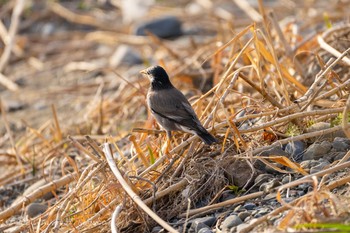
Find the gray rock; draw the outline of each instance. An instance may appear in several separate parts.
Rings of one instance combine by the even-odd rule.
[[[48,208],[48,206],[43,204],[37,203],[32,203],[27,206],[26,211],[27,215],[31,218],[33,218],[45,212]]]
[[[322,130],[328,129],[332,126],[331,125],[330,123],[322,122],[318,122],[309,127],[306,131],[309,132],[314,132]],[[319,140],[322,138],[323,139],[332,139],[335,137],[346,137],[342,129],[337,131],[330,134],[324,135],[321,137],[314,138],[310,139],[310,141]]]
[[[268,156],[272,155],[277,156],[284,156],[289,157],[289,154],[280,147],[276,147],[272,148],[268,150],[264,151],[261,154],[260,152],[260,156]]]
[[[283,183],[281,184],[286,184],[290,182],[290,177],[288,176],[284,176],[281,182]]]
[[[305,143],[301,141],[297,141],[293,142],[289,142],[286,146],[285,150],[291,157],[294,161],[299,161],[303,156],[303,155],[305,148]]]
[[[324,161],[322,162],[316,166],[312,167],[311,166],[310,173],[311,174],[313,174],[318,172],[322,170],[331,163],[327,162],[329,161]]]
[[[202,229],[208,229],[209,227],[205,224],[201,222],[193,221],[195,222],[192,222],[190,229],[190,231],[196,232],[196,233],[200,231]]]
[[[220,199],[221,201],[225,201],[233,199],[237,197],[237,195],[234,195],[231,190],[227,190],[223,192],[221,197]]]
[[[247,210],[252,210],[256,208],[256,205],[253,203],[247,202],[249,203],[245,203],[243,207]]]
[[[111,57],[109,61],[109,65],[112,67],[117,67],[120,65],[127,65],[131,66],[133,65],[142,64],[143,61],[139,53],[135,50],[129,46],[125,45],[120,45],[115,51]]]
[[[350,140],[346,138],[336,137],[333,142],[332,145],[333,149],[339,152],[341,152],[348,151],[350,148]]]
[[[23,109],[28,106],[27,105],[21,101],[17,100],[8,100],[4,99],[3,102],[4,110],[7,112],[13,112],[18,111]]]
[[[257,212],[257,214],[260,214],[261,216],[265,215],[271,211],[267,208],[259,208]]]
[[[209,228],[203,228],[199,230],[198,233],[213,233],[213,231]]]
[[[153,228],[151,232],[152,233],[165,233],[164,229],[162,227],[158,226],[157,226]]]
[[[269,193],[262,199],[265,201],[271,200],[275,200],[276,196],[276,193]]]
[[[243,221],[252,214],[247,211],[245,211],[240,213],[239,212],[238,217]]]
[[[242,230],[250,225],[251,224],[245,223],[241,223],[243,224],[238,225],[236,229],[236,233],[237,231],[238,233],[242,231]]]
[[[262,174],[258,175],[255,179],[254,184],[260,184],[271,181],[274,177],[272,174]]]
[[[346,152],[334,152],[334,156],[335,155],[333,159],[333,161],[340,160],[345,156]]]
[[[228,232],[230,229],[243,223],[241,219],[236,215],[232,215],[228,216],[223,222],[222,221],[221,228],[223,232]]]
[[[191,227],[199,224],[203,224],[207,226],[207,227],[211,227],[216,223],[217,219],[217,218],[213,216],[209,216],[207,217],[197,218],[192,220],[192,224]]]
[[[281,184],[281,182],[276,179],[274,179],[269,182],[262,184],[259,188],[260,191],[269,192],[274,188],[280,186]]]
[[[320,159],[321,157],[329,152],[332,146],[332,144],[331,143],[327,141],[324,141],[320,143],[314,143],[310,146],[309,147],[304,154],[303,159],[304,160]]]
[[[330,123],[322,122],[318,122],[314,124],[305,130],[309,133],[312,132],[314,132],[327,129],[331,127]]]
[[[182,24],[180,20],[179,20],[174,16],[166,16],[166,17],[155,19],[138,25],[135,30],[135,34],[141,36],[145,36],[147,31],[161,38],[172,38],[181,36],[182,34],[181,24]]]
[[[305,160],[300,163],[301,168],[306,169],[310,169],[312,166],[312,161],[314,160]]]

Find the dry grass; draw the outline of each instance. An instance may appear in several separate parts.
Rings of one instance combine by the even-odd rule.
[[[32,70],[22,71],[29,67],[18,64],[19,72],[25,72],[30,76],[51,71],[60,66],[61,82],[70,85],[49,89],[46,95],[54,104],[58,97],[64,99],[50,109],[46,114],[52,114],[50,120],[37,123],[37,128],[25,123],[26,131],[14,137],[5,109],[1,110],[7,132],[0,140],[3,147],[0,154],[0,160],[12,167],[0,179],[0,187],[14,187],[19,184],[31,185],[40,180],[47,183],[25,195],[0,212],[1,230],[13,227],[12,232],[85,232],[108,232],[112,228],[125,232],[148,232],[158,223],[170,231],[174,226],[162,225],[176,217],[183,219],[183,224],[191,217],[200,216],[211,211],[261,196],[264,192],[250,193],[226,202],[217,203],[221,193],[236,181],[241,174],[236,168],[241,168],[248,181],[238,187],[249,187],[256,174],[254,163],[258,160],[281,172],[291,172],[287,169],[279,169],[275,164],[281,164],[305,176],[294,182],[309,182],[311,178],[306,179],[307,173],[296,163],[287,158],[273,157],[259,157],[260,153],[274,146],[298,140],[313,139],[341,130],[348,131],[349,86],[348,70],[349,49],[336,52],[322,50],[322,56],[311,55],[319,46],[314,35],[303,42],[301,36],[293,31],[296,24],[290,23],[280,28],[273,15],[268,15],[260,2],[260,15],[255,12],[247,15],[254,18],[261,16],[261,24],[236,28],[233,34],[229,25],[217,37],[183,46],[169,41],[162,41],[152,35],[140,38],[121,33],[115,28],[104,31],[107,24],[92,20],[91,16],[72,13],[57,2],[46,9],[72,23],[94,26],[99,30],[87,34],[78,32],[65,32],[53,38],[40,39],[34,36],[26,38],[35,44],[27,52],[33,58]],[[164,156],[160,148],[165,141],[165,135],[156,129],[156,124],[146,109],[145,96],[149,83],[134,72],[130,73],[123,69],[117,71],[108,65],[109,52],[96,53],[96,45],[104,46],[121,41],[139,47],[142,54],[152,53],[155,60],[166,68],[176,86],[184,90],[191,90],[194,94],[191,99],[194,108],[204,125],[220,140],[219,144],[209,147],[200,142],[196,137],[180,133],[175,135],[170,156]],[[314,219],[324,219],[317,213],[321,208],[324,214],[337,216],[345,212],[338,210],[339,200],[328,191],[344,184],[348,177],[336,184],[314,183],[314,192],[293,202],[295,206],[285,205],[257,221],[261,223],[279,212],[291,209],[279,226],[283,229]],[[49,209],[41,215],[32,219],[22,218],[14,227],[10,224],[27,205],[42,197],[51,192],[54,198],[48,201]],[[304,129],[312,122],[333,122],[343,113],[343,124],[329,129],[308,133]],[[71,107],[78,106],[79,110],[66,115],[66,120],[60,119],[59,109],[68,102]],[[333,168],[316,175],[323,177],[350,166],[344,159]],[[319,72],[307,73],[302,65],[310,60],[313,65],[318,64],[323,68]],[[58,53],[56,47],[40,47],[41,43],[55,41],[61,41]],[[291,137],[285,133],[290,129],[290,124],[295,125],[300,135]],[[44,63],[36,59],[36,54],[45,53],[50,59]],[[196,88],[196,76],[200,77],[201,88],[208,90],[202,95]],[[313,78],[312,86],[303,81],[308,75]],[[204,77],[212,77],[212,85],[205,84]],[[73,81],[72,77],[79,73],[81,78],[80,82]],[[25,92],[30,97],[38,97],[41,93]],[[306,211],[312,203],[315,212]],[[321,204],[325,199],[330,202],[326,207]],[[304,210],[303,215],[296,214],[300,209]],[[282,201],[283,194],[279,193],[278,199]],[[111,218],[117,225],[111,227]],[[341,29],[349,30],[348,24]],[[290,187],[281,186],[280,191]],[[322,43],[329,43],[324,37]],[[253,229],[251,224],[245,230]]]

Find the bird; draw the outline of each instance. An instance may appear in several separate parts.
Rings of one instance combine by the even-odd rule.
[[[147,103],[150,110],[157,122],[166,132],[167,137],[169,145],[171,139],[172,131],[181,131],[197,135],[205,144],[210,145],[219,141],[214,137],[203,127],[191,105],[185,96],[177,89],[172,84],[166,71],[160,66],[156,65],[140,71],[140,73],[148,77],[150,81],[150,86],[147,95]]]

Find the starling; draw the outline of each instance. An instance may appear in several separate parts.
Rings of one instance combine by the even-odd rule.
[[[150,79],[150,87],[147,94],[147,99],[148,107],[160,126],[166,130],[168,141],[171,137],[171,131],[183,131],[197,135],[204,143],[210,145],[218,141],[212,136],[201,124],[192,107],[184,95],[172,85],[166,72],[161,66],[153,66],[139,72],[145,75]]]

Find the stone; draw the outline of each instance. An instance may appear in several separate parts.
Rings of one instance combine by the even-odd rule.
[[[286,184],[290,182],[291,181],[290,176],[284,176],[282,179],[281,183],[284,184]]]
[[[327,154],[331,149],[332,146],[330,142],[326,141],[321,141],[323,142],[319,143],[316,142],[309,146],[304,154],[303,159],[304,160],[320,159],[323,155]]]
[[[261,154],[260,152],[260,156],[284,156],[289,157],[289,154],[280,147],[278,146],[279,147],[274,147],[268,150],[264,151]]]
[[[335,152],[334,160],[333,161],[341,160],[344,156],[345,156],[346,152]]]
[[[141,57],[138,52],[129,46],[125,45],[120,45],[115,51],[110,58],[109,63],[110,66],[113,67],[117,67],[120,65],[127,65],[131,66],[133,65],[142,64],[143,62],[142,58]]]
[[[8,112],[13,112],[17,111],[22,110],[26,107],[27,107],[27,105],[21,101],[17,100],[3,100],[3,106],[5,111]],[[0,111],[1,113],[1,109]]]
[[[157,226],[153,228],[151,232],[152,233],[165,233],[164,229],[162,227],[158,226]]]
[[[333,142],[332,145],[333,149],[337,151],[338,152],[345,152],[349,150],[350,148],[350,140],[346,138],[336,137]]]
[[[209,227],[211,227],[216,223],[217,219],[216,217],[212,216],[206,216],[208,217],[197,218],[192,220],[192,222],[191,229],[193,225],[203,224]]]
[[[33,218],[45,212],[48,208],[48,206],[43,204],[37,203],[32,203],[27,206],[26,211],[27,215],[31,218]]]
[[[222,222],[221,227],[222,231],[225,232],[229,231],[230,229],[239,225],[243,223],[241,219],[236,215],[231,215],[229,216]]]
[[[295,142],[290,142],[286,145],[285,150],[291,157],[294,161],[300,161],[302,159],[304,151],[305,151],[305,143],[301,141],[293,141]]]
[[[260,191],[269,192],[274,188],[280,186],[281,184],[281,182],[276,179],[274,179],[269,182],[262,184],[259,188]]]
[[[256,208],[256,205],[253,203],[247,202],[249,203],[245,203],[243,207],[247,210],[252,210]]]
[[[311,166],[310,173],[311,174],[313,174],[323,170],[326,166],[330,165],[331,164],[327,161],[324,161],[322,162],[316,166],[312,167]]]
[[[314,132],[323,130],[328,129],[331,127],[331,124],[326,122],[319,122],[314,124],[305,130],[307,131],[305,132]],[[337,131],[330,134],[324,135],[321,137],[313,138],[309,139],[309,141],[314,142],[315,140],[326,139],[332,139],[335,137],[346,137],[342,129]]]
[[[243,221],[252,214],[247,211],[245,211],[240,213],[239,212],[238,217]]]
[[[203,228],[199,230],[198,233],[213,233],[213,231],[209,228]]]
[[[263,183],[265,183],[270,181],[275,177],[271,174],[262,174],[258,175],[255,179],[254,184],[259,184],[259,185]]]
[[[165,17],[159,18],[139,24],[136,28],[135,31],[135,35],[142,36],[146,36],[148,31],[153,34],[161,38],[173,38],[178,37],[182,35],[182,30],[181,28],[182,24],[180,20],[178,20],[178,18],[174,16],[167,16]]]
[[[309,132],[307,133],[314,132],[322,130],[328,129],[332,126],[331,125],[330,123],[322,122],[318,122],[314,124],[307,128],[306,131]]]

